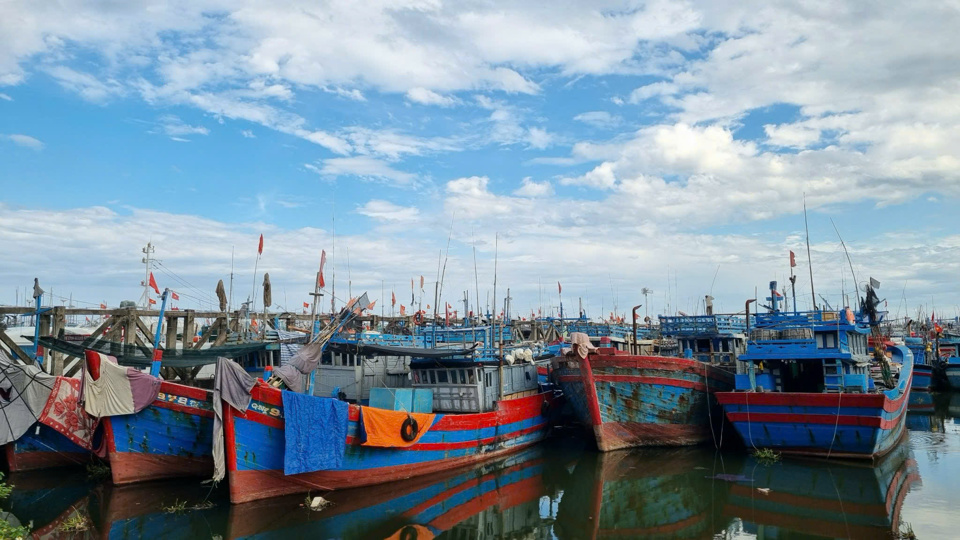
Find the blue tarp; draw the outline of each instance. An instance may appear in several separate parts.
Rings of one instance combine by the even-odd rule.
[[[348,403],[335,399],[318,397],[284,390],[282,394],[285,423],[284,474],[288,475],[323,470],[336,469],[342,465],[345,450],[348,419]]]

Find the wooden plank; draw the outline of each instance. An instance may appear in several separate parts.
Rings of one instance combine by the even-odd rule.
[[[229,334],[228,325],[225,319],[218,330],[218,335],[213,345],[215,347],[221,346],[225,343],[228,338]]]
[[[166,344],[165,348],[169,350],[175,350],[176,348],[179,319],[175,317],[168,316],[166,319],[167,326],[166,335]]]
[[[7,347],[14,356],[14,360],[19,360],[24,365],[30,365],[35,363],[35,360],[28,355],[4,332],[0,331],[0,342],[7,346]]]

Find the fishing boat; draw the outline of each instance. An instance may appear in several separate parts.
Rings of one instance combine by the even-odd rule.
[[[770,311],[756,314],[745,354],[739,357],[735,391],[716,394],[727,416],[748,448],[770,448],[787,453],[844,458],[876,458],[892,450],[902,438],[914,365],[911,352],[904,346],[887,346],[890,361],[878,348],[873,358],[868,352],[867,337],[882,317],[876,312],[877,296],[869,285],[864,310],[858,315],[848,308],[840,312],[827,311],[785,312],[781,310],[775,282],[771,282]],[[880,365],[885,378],[879,387],[871,376],[872,365]],[[895,378],[889,365],[901,365],[899,374]]]
[[[925,338],[915,337],[907,337],[903,340],[913,355],[913,379],[911,385],[912,390],[929,391],[931,388],[933,376],[933,365],[930,361],[933,355],[931,345]]]
[[[942,367],[945,376],[947,387],[953,390],[960,390],[960,337],[949,335],[945,335],[937,338],[937,345],[938,359]]]
[[[153,393],[155,399],[136,413],[102,417],[101,421],[103,432],[103,447],[110,466],[113,484],[118,485],[168,478],[194,476],[209,477],[213,471],[211,448],[213,415],[212,394],[209,390],[163,381]],[[92,380],[99,379],[105,356],[88,349],[85,360]]]
[[[683,446],[704,443],[712,439],[712,422],[723,418],[711,396],[716,392],[732,390],[734,382],[733,374],[708,363],[691,358],[665,357],[634,355],[614,349],[593,347],[586,335],[574,332],[571,336],[571,352],[554,359],[554,369],[565,398],[571,406],[578,421],[592,429],[598,448],[602,451],[641,446]]]
[[[333,490],[374,485],[462,467],[521,450],[547,437],[550,426],[549,418],[555,399],[553,391],[540,391],[535,365],[480,362],[469,356],[440,359],[433,348],[431,358],[417,361],[417,354],[405,349],[402,354],[414,357],[411,366],[412,388],[377,388],[366,405],[311,395],[303,379],[311,378],[330,339],[368,303],[365,295],[347,305],[341,318],[334,321],[298,354],[297,358],[268,382],[254,381],[228,362],[218,361],[218,378],[225,385],[217,390],[223,397],[222,436],[225,468],[216,470],[214,478],[227,475],[231,502],[237,503],[314,490]],[[292,390],[280,390],[280,383]]]
[[[67,437],[48,426],[38,423],[17,440],[5,445],[5,452],[9,470],[13,472],[31,471],[62,467],[83,465],[93,462],[91,451],[78,445]]]

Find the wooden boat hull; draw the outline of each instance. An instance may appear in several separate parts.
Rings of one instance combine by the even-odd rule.
[[[433,424],[417,443],[408,448],[384,448],[364,446],[359,443],[359,407],[350,405],[344,462],[340,468],[286,476],[283,472],[285,439],[282,397],[279,389],[258,385],[253,388],[251,405],[241,413],[224,404],[224,432],[227,470],[231,503],[241,503],[277,496],[321,490],[344,489],[386,483],[461,467],[514,452],[544,439],[549,432],[549,422],[543,411],[549,410],[554,398],[552,392],[499,402],[497,411],[473,414],[437,414]]]
[[[152,404],[136,414],[110,417],[102,419],[108,459],[110,463],[113,483],[117,485],[167,478],[191,476],[213,476],[213,465],[211,449],[213,416],[211,391],[163,381],[157,397]]]
[[[711,440],[711,420],[722,420],[722,415],[710,395],[718,391],[730,391],[733,387],[733,377],[730,373],[692,359],[615,354],[611,351],[588,355],[587,359],[572,362],[565,357],[558,372],[558,378],[565,397],[571,405],[578,419],[593,430],[598,448],[603,451],[642,446],[682,446],[700,444]]]
[[[907,380],[901,380],[897,387],[884,393],[871,394],[837,393],[724,392],[716,395],[724,410],[726,417],[734,426],[748,448],[771,448],[785,453],[843,458],[877,458],[892,450],[902,438],[908,409],[912,370],[909,363],[905,367]]]
[[[16,441],[4,446],[10,472],[37,470],[62,467],[83,465],[92,461],[92,453],[76,444],[68,438],[55,430],[38,422]]]
[[[915,364],[913,368],[913,379],[911,385],[912,390],[926,391],[930,390],[933,376],[933,366],[922,364]]]

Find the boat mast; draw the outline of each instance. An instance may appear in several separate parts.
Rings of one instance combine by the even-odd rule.
[[[808,264],[811,287],[811,293],[813,302],[812,309],[817,310],[816,301],[816,296],[814,286],[811,257],[808,222],[807,217],[807,213],[805,201],[805,194],[804,192],[803,200],[804,218],[806,237],[806,246],[808,257]]]

